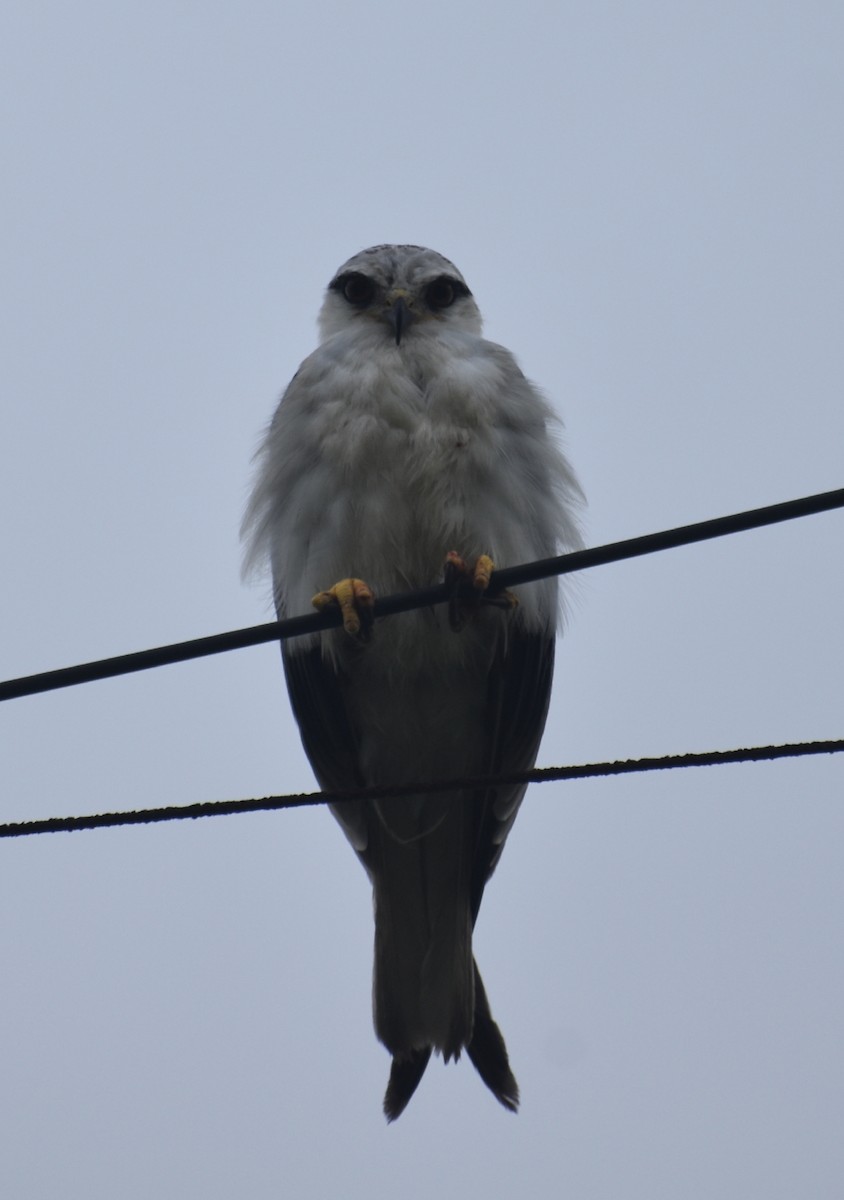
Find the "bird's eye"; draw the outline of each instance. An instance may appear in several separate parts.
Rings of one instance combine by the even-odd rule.
[[[459,293],[456,281],[444,275],[430,283],[425,290],[425,299],[429,308],[435,311],[444,309],[452,305]]]
[[[372,301],[375,290],[374,282],[368,277],[359,273],[351,273],[342,282],[342,293],[347,302],[357,307],[365,307]]]

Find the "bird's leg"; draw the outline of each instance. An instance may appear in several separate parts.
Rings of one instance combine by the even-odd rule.
[[[365,581],[355,578],[347,578],[340,581],[330,588],[315,595],[312,599],[313,606],[320,612],[331,606],[339,606],[342,615],[344,631],[364,644],[372,638],[374,594]]]
[[[465,623],[466,617],[473,614],[483,604],[512,610],[519,604],[516,595],[505,589],[488,594],[488,590],[494,567],[493,559],[487,554],[480,555],[471,568],[456,551],[450,551],[446,557],[444,567],[444,581],[452,592],[449,602],[449,622],[453,630],[459,631]]]

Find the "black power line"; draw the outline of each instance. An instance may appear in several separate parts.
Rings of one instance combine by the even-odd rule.
[[[312,806],[366,799],[379,799],[471,789],[486,789],[498,786],[581,779],[664,770],[777,760],[783,758],[839,753],[844,751],[844,739],[762,746],[739,749],[535,769],[492,777],[467,777],[426,784],[399,785],[337,792],[317,792],[153,808],[140,810],[43,819],[0,825],[0,838],[4,838],[191,819]]]
[[[490,590],[500,590],[554,575],[562,575],[844,507],[844,488],[751,510],[493,572]],[[0,683],[0,701],[44,692],[275,641],[311,634],[342,624],[339,609],[327,609],[319,612],[10,680]],[[375,618],[447,602],[452,594],[444,583],[423,589],[376,599],[374,609]]]

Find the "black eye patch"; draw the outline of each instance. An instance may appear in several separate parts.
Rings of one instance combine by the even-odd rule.
[[[370,277],[358,272],[352,272],[339,276],[331,283],[330,288],[340,293],[348,303],[356,307],[365,307],[371,303],[375,295],[376,289],[375,283]]]
[[[469,290],[463,282],[451,276],[444,275],[439,277],[427,285],[424,291],[425,302],[431,310],[438,311],[449,307],[459,298],[470,294]]]

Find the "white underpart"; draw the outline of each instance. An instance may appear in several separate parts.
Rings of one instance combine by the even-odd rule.
[[[347,576],[363,577],[379,595],[440,581],[446,552],[455,549],[469,560],[485,552],[502,568],[580,545],[570,506],[578,488],[557,445],[551,411],[504,348],[472,335],[431,325],[418,327],[398,348],[374,322],[333,336],[304,362],[285,395],[260,453],[261,471],[249,513],[251,563],[270,558],[277,606],[290,616],[310,611],[312,595]],[[552,581],[519,589],[519,617],[527,630],[554,628],[556,587]],[[402,629],[410,635],[413,622],[403,622]]]

